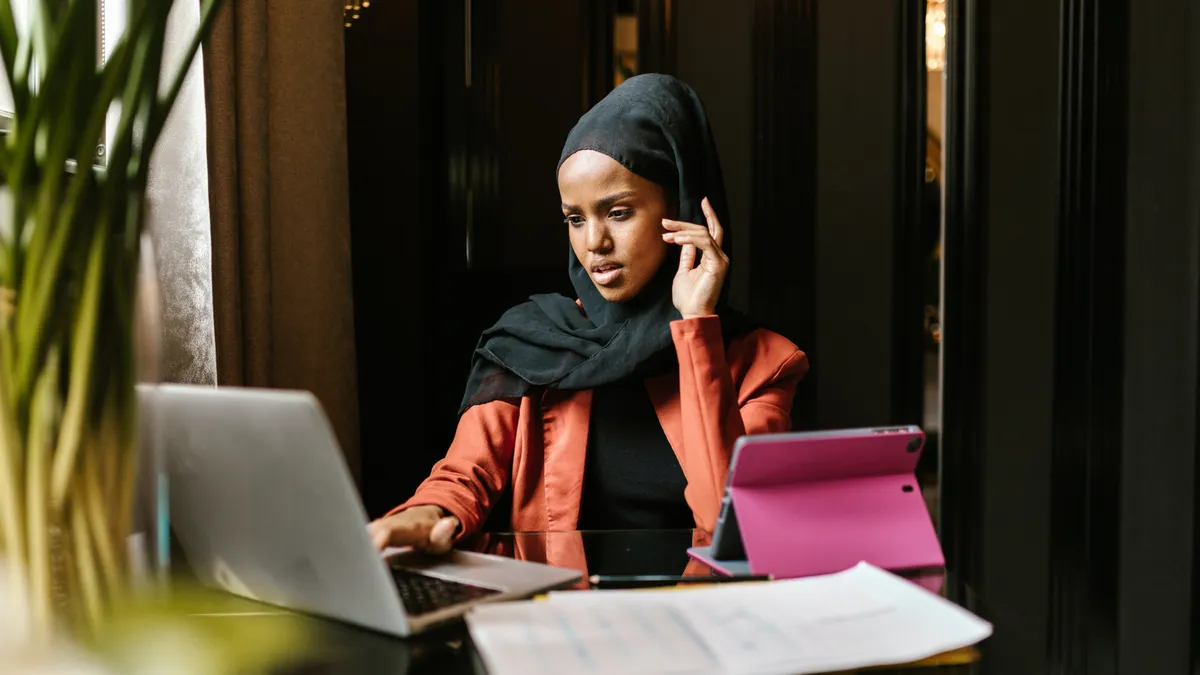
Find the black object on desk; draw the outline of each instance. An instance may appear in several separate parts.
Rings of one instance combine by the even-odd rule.
[[[758,581],[770,581],[771,577],[767,575],[705,576],[645,575],[615,576],[600,575],[593,575],[588,579],[591,587],[597,589],[628,589],[673,586],[681,584],[700,584],[749,582]]]

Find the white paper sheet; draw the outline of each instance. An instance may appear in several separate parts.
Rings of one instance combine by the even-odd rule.
[[[568,673],[613,673],[686,675],[723,672],[712,654],[696,635],[678,609],[667,603],[649,603],[632,611],[629,605],[603,603],[592,606],[544,603],[509,603],[481,607],[469,618],[472,637],[491,675],[564,675]]]
[[[529,602],[480,607],[467,616],[471,634],[492,675],[594,673],[612,672],[646,674],[721,673],[736,675],[787,673],[815,673],[908,662],[977,643],[991,635],[992,625],[914,584],[865,563],[836,575],[764,584],[729,584],[691,590],[651,591],[600,591],[551,594],[549,602]]]

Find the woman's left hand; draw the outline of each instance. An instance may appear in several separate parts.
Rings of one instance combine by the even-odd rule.
[[[664,219],[663,226],[668,231],[663,234],[664,241],[682,246],[679,268],[673,282],[672,293],[673,303],[684,319],[713,315],[728,271],[729,259],[722,250],[723,230],[709,201],[705,198],[701,205],[708,225],[696,224]]]

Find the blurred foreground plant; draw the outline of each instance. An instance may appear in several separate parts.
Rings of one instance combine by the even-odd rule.
[[[135,317],[148,170],[151,155],[220,0],[204,0],[200,25],[177,72],[161,73],[171,0],[128,0],[128,26],[103,66],[97,65],[97,0],[32,0],[29,30],[18,30],[10,0],[0,0],[0,58],[13,95],[14,121],[0,144],[0,549],[9,588],[28,589],[27,613],[33,642],[46,642],[62,627],[80,636],[94,635],[129,592],[131,578],[126,541],[131,530],[138,461]],[[106,147],[103,168],[97,161],[110,109],[118,119]]]
[[[147,596],[127,595],[110,607],[103,624],[84,641],[71,641],[64,635],[55,635],[41,641],[32,641],[27,611],[29,596],[25,589],[6,585],[0,576],[0,675],[241,675],[264,672],[275,666],[297,664],[310,653],[302,648],[312,636],[296,616],[283,615],[240,620],[204,616],[212,607],[211,598],[205,593],[186,588],[168,595]]]

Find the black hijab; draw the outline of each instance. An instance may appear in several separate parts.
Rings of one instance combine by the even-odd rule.
[[[624,303],[606,302],[569,246],[569,274],[584,311],[570,298],[559,294],[538,295],[506,312],[494,326],[484,331],[478,343],[460,412],[476,405],[503,398],[521,398],[540,388],[571,390],[591,389],[632,377],[649,377],[678,367],[668,323],[681,318],[672,301],[671,285],[678,266],[679,247],[672,245],[657,274],[636,297]],[[725,231],[724,251],[730,252],[729,221],[724,182],[715,145],[704,108],[693,88],[668,75],[646,74],[627,79],[581,118],[568,136],[558,166],[579,150],[593,150],[611,157],[632,172],[659,185],[678,197],[677,220],[706,224],[700,201],[707,196]],[[742,316],[725,306],[728,282],[718,305],[725,341],[754,329]]]

